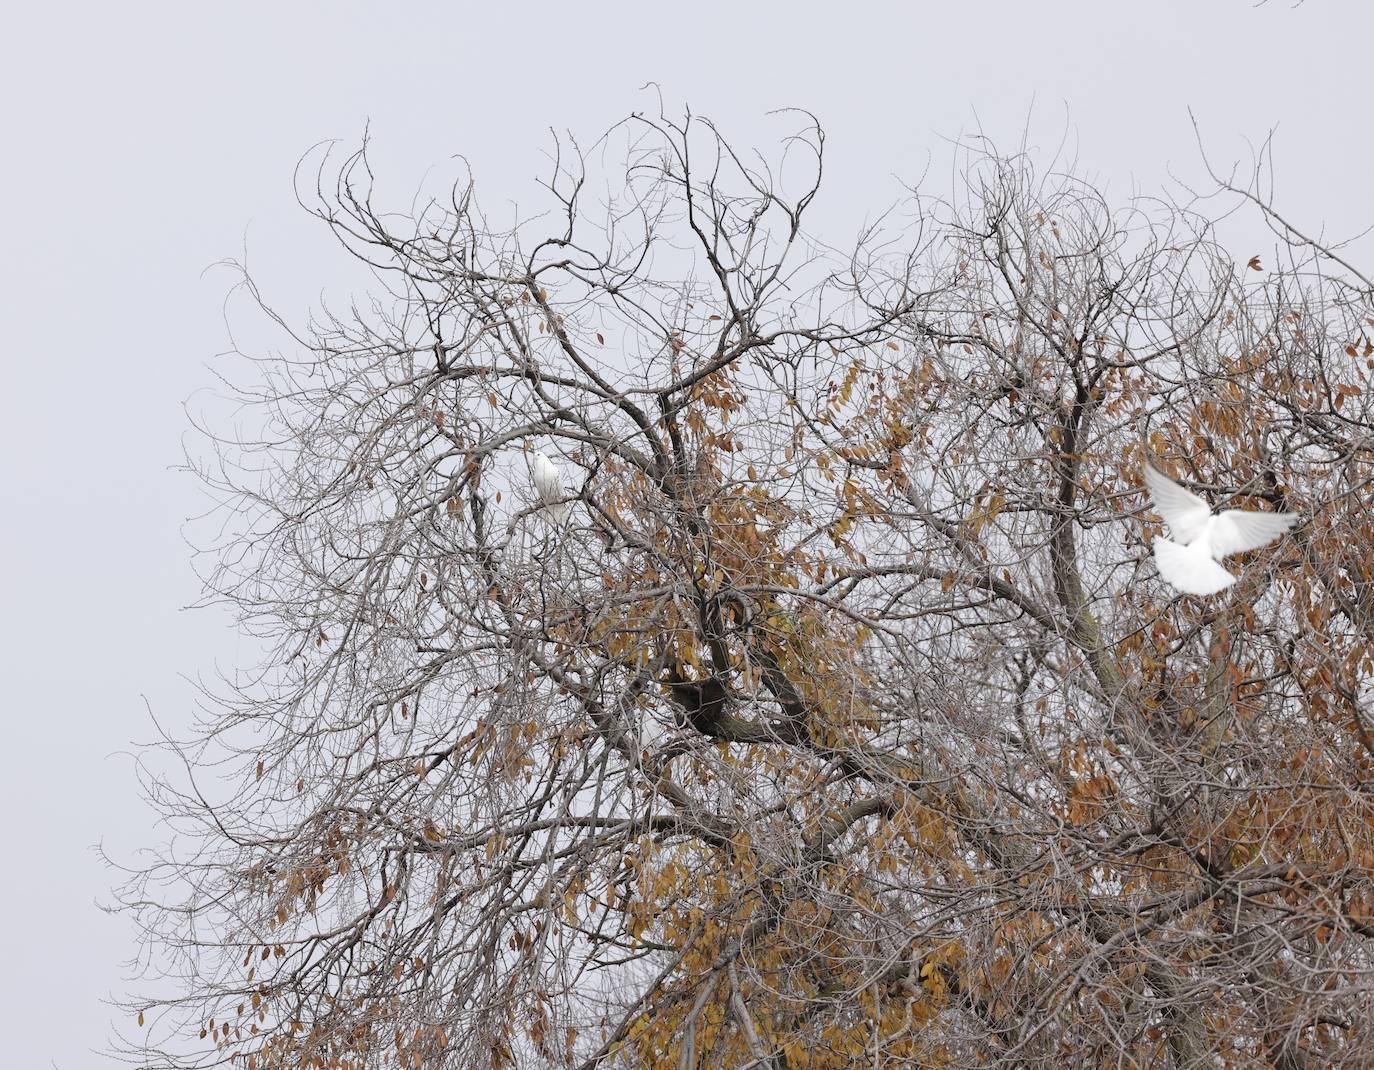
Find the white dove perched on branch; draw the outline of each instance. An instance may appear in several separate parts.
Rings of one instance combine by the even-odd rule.
[[[1227,556],[1262,547],[1280,537],[1299,521],[1299,514],[1227,510],[1214,515],[1208,503],[1146,463],[1145,481],[1157,510],[1168,525],[1172,539],[1157,537],[1154,542],[1154,554],[1160,575],[1177,589],[1190,594],[1207,595],[1220,592],[1238,579],[1217,562]]]
[[[567,493],[559,470],[543,452],[535,450],[532,468],[532,476],[535,488],[540,500],[553,523],[560,524],[566,519],[571,505],[566,501]]]

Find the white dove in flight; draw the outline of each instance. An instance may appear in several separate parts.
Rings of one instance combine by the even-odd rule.
[[[548,514],[554,523],[561,523],[567,516],[571,506],[565,499],[567,495],[559,470],[544,452],[535,451],[532,469],[532,477],[536,491]]]
[[[1145,481],[1156,508],[1168,525],[1172,538],[1157,537],[1154,541],[1154,554],[1160,575],[1180,591],[1197,595],[1214,594],[1233,584],[1238,578],[1217,563],[1227,556],[1262,547],[1280,537],[1299,521],[1299,514],[1228,510],[1214,514],[1206,501],[1147,464],[1144,469]]]

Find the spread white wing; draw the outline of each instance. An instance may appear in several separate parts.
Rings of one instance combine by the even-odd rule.
[[[1269,513],[1253,511],[1225,510],[1215,518],[1210,541],[1211,554],[1219,560],[1229,555],[1259,548],[1279,538],[1299,521],[1300,515],[1291,513]]]
[[[1212,516],[1210,508],[1204,500],[1147,464],[1144,469],[1145,481],[1156,508],[1166,522],[1175,541],[1186,544],[1190,543],[1202,534]]]

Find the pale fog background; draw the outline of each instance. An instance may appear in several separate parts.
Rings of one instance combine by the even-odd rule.
[[[355,143],[369,122],[386,201],[403,205],[431,166],[448,172],[458,152],[470,160],[482,201],[497,219],[513,200],[532,208],[550,127],[575,131],[586,143],[629,111],[657,106],[645,83],[658,82],[670,107],[713,116],[738,146],[767,148],[797,124],[766,119],[769,108],[811,108],[829,131],[827,180],[811,226],[840,245],[933,161],[928,189],[949,190],[948,139],[980,129],[1012,149],[1029,117],[1030,143],[1052,152],[1066,134],[1068,154],[1119,199],[1201,171],[1187,108],[1193,108],[1216,160],[1244,159],[1277,126],[1277,199],[1294,220],[1342,237],[1374,223],[1368,72],[1361,53],[1374,31],[1374,8],[1362,0],[1253,3],[1248,0],[1177,0],[1163,3],[1041,2],[576,4],[334,3],[14,4],[3,26],[0,300],[0,476],[4,591],[0,630],[5,735],[0,790],[0,1018],[6,1067],[98,1066],[131,944],[127,923],[98,909],[114,878],[94,854],[97,842],[124,857],[157,834],[135,788],[129,746],[151,735],[149,711],[173,728],[186,724],[194,694],[180,674],[208,673],[252,656],[216,611],[182,611],[198,594],[181,525],[202,503],[190,478],[177,472],[188,397],[212,384],[205,364],[228,345],[221,305],[232,276],[206,266],[245,253],[271,301],[294,316],[345,274],[341,254],[293,202],[291,168],[312,144],[331,137]],[[1274,246],[1253,223],[1234,252],[1242,260]]]

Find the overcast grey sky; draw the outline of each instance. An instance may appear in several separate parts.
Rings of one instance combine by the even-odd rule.
[[[186,722],[193,692],[179,677],[233,665],[239,646],[220,615],[179,610],[198,593],[180,527],[198,505],[198,488],[174,470],[186,424],[181,402],[212,381],[204,365],[228,343],[220,309],[231,276],[202,269],[246,249],[268,295],[287,312],[301,312],[339,273],[338,253],[294,204],[289,179],[298,156],[322,138],[356,139],[369,121],[389,200],[405,198],[430,166],[464,153],[487,206],[536,200],[532,181],[553,126],[591,138],[631,110],[655,106],[643,84],[658,82],[669,104],[712,116],[739,145],[760,144],[784,132],[763,113],[783,105],[812,109],[829,131],[828,181],[814,219],[840,245],[931,161],[947,165],[947,139],[980,127],[1006,146],[1017,142],[1033,99],[1032,142],[1052,149],[1066,127],[1080,166],[1121,197],[1200,170],[1186,108],[1192,107],[1217,158],[1238,158],[1277,125],[1278,199],[1294,217],[1341,235],[1374,223],[1367,48],[1374,12],[1366,0],[1152,2],[716,3],[673,4],[237,3],[28,4],[7,10],[2,54],[4,153],[0,198],[7,220],[0,286],[4,607],[0,623],[8,749],[0,789],[5,823],[0,905],[0,1011],[7,1067],[96,1065],[111,1019],[101,999],[121,986],[121,963],[133,950],[125,923],[96,909],[114,879],[91,850],[98,841],[125,855],[155,834],[122,751],[150,735],[148,709],[173,728]]]

